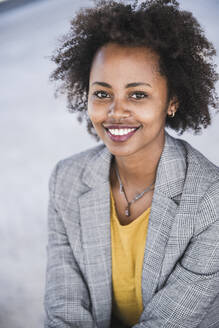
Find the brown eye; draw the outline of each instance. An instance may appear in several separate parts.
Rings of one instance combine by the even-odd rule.
[[[133,93],[132,92],[131,97],[137,100],[146,98],[147,96],[147,94],[146,93],[141,91],[138,91]]]
[[[106,91],[100,90],[101,91],[96,91],[94,92],[94,96],[95,96],[100,99],[110,98],[110,96]]]

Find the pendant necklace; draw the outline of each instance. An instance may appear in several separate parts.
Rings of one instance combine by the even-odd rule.
[[[120,188],[120,193],[124,194],[125,198],[127,202],[127,206],[125,210],[125,214],[128,218],[129,217],[131,216],[131,212],[130,208],[133,203],[139,199],[142,198],[145,193],[148,192],[153,189],[152,186],[154,185],[155,181],[151,184],[145,189],[140,193],[137,193],[135,197],[130,201],[128,199],[123,185],[118,171],[117,165],[115,165],[115,169],[117,177],[119,182]]]

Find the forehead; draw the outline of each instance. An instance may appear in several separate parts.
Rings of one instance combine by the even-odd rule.
[[[156,53],[151,50],[147,48],[142,46],[134,47],[126,46],[110,43],[108,43],[97,51],[94,57],[93,62],[91,68],[91,74],[90,78],[103,78],[109,76],[115,76],[118,78],[122,76],[129,79],[144,78],[156,78],[158,74],[159,70],[159,57]]]

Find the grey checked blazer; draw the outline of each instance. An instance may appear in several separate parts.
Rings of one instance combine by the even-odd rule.
[[[172,137],[166,131],[164,148],[158,165],[156,179],[144,256],[142,275],[142,293],[144,309],[138,323],[133,328],[219,328],[219,169],[186,142]],[[74,328],[78,327],[89,328],[107,328],[111,327],[112,293],[110,217],[109,169],[112,156],[103,144],[89,150],[58,162],[53,171],[50,180],[50,196],[48,216],[48,256],[45,298],[45,328]]]

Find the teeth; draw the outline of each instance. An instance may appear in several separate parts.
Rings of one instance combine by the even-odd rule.
[[[109,132],[113,135],[127,135],[129,133],[134,131],[135,130],[137,129],[135,128],[127,128],[123,129],[119,128],[121,129],[109,129]]]

